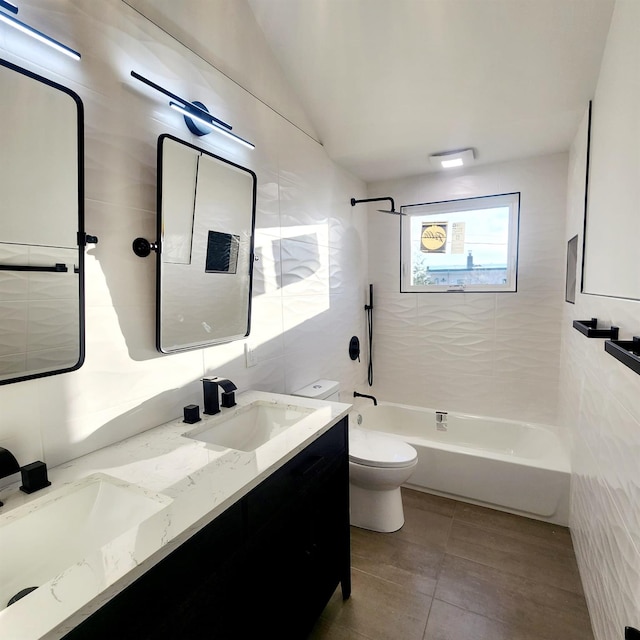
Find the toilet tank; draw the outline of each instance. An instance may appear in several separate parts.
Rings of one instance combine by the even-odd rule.
[[[323,400],[339,402],[339,382],[325,379],[321,379],[293,392],[291,395]]]

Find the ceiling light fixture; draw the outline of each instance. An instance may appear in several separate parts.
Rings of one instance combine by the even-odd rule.
[[[82,56],[78,52],[63,44],[12,16],[4,13],[0,12],[0,21],[43,43],[68,56],[76,60],[80,60]],[[11,3],[1,0],[0,3],[0,8],[16,13],[18,12],[17,7]]]
[[[454,168],[456,167],[467,166],[473,163],[475,156],[473,149],[465,149],[461,150],[446,152],[430,155],[430,160],[433,165],[440,169]]]

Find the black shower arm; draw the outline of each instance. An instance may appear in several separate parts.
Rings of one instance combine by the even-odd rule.
[[[373,198],[356,200],[355,198],[351,198],[351,206],[355,206],[357,204],[361,203],[376,202],[388,200],[391,204],[391,211],[395,211],[395,205],[393,197],[380,197],[378,198]]]

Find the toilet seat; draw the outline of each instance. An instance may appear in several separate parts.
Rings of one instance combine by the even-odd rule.
[[[349,431],[349,460],[354,463],[369,467],[390,468],[402,468],[412,466],[417,461],[417,452],[412,446],[402,440],[387,436],[380,432],[351,427]]]

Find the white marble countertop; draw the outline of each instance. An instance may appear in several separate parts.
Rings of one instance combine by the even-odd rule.
[[[155,497],[166,504],[155,517],[154,527],[161,529],[161,535],[150,535],[136,527],[83,558],[22,599],[0,611],[0,637],[4,640],[28,640],[60,638],[195,533],[242,497],[346,415],[352,405],[256,391],[248,391],[237,395],[237,405],[191,426],[178,419],[49,470],[50,487],[28,495],[19,490],[20,481],[3,489],[0,498],[5,504],[0,510],[0,547],[2,543],[2,525],[15,520],[35,505],[74,483],[95,474],[105,474],[124,486],[133,486],[146,496]],[[256,400],[283,403],[310,408],[314,411],[252,453],[215,446],[183,436],[187,432],[220,420]],[[33,537],[37,545],[37,535],[47,536],[45,530]]]

